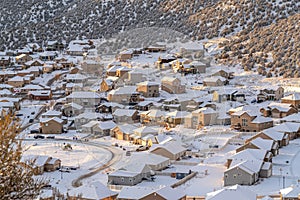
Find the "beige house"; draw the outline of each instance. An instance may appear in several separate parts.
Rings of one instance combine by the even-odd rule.
[[[94,107],[99,104],[101,99],[101,95],[95,92],[81,91],[77,91],[79,92],[73,92],[68,96],[66,98],[67,102],[70,103],[75,103],[80,105],[84,107]]]
[[[116,109],[114,113],[113,112],[114,121],[117,123],[134,123],[138,121],[139,120],[138,115],[138,111],[133,109]]]
[[[109,91],[116,88],[117,83],[119,79],[119,77],[109,76],[111,77],[108,77],[102,80],[100,84],[100,91],[105,92]]]
[[[140,113],[140,121],[142,124],[157,125],[162,124],[164,120],[163,119],[166,113],[163,111],[155,109],[150,109],[152,110],[145,111]]]
[[[126,81],[125,79],[126,84],[130,85],[134,85],[136,84],[147,80],[143,73],[136,70],[133,70],[128,72],[128,77]]]
[[[227,80],[226,78],[219,76],[211,76],[213,77],[208,77],[203,80],[203,86],[214,87],[222,86],[226,85],[228,81]]]
[[[281,118],[297,113],[298,113],[298,110],[293,104],[283,103],[272,102],[266,107],[260,109],[260,110],[263,114],[266,117]]]
[[[139,99],[140,94],[136,91],[137,87],[135,86],[124,86],[126,87],[121,87],[114,90],[112,90],[108,93],[107,97],[108,101],[113,102],[121,103],[126,104],[135,103],[139,102],[140,97]]]
[[[171,94],[178,94],[185,93],[185,86],[183,85],[181,85],[181,83],[180,79],[176,78],[168,77],[164,77],[163,79],[162,77],[161,84],[161,89]]]
[[[218,76],[222,77],[226,79],[230,79],[233,78],[233,74],[235,73],[222,69],[220,70],[219,70],[213,73],[212,76]]]
[[[14,87],[23,87],[25,85],[25,81],[24,77],[19,76],[15,76],[12,78],[8,79],[7,84],[8,84]]]
[[[258,137],[254,139],[245,143],[244,145],[236,149],[236,151],[237,153],[242,151],[246,149],[259,149],[266,150],[268,152],[272,153],[274,157],[275,156],[279,154],[278,153],[279,146],[277,142],[277,141],[267,139],[263,139],[263,138]]]
[[[83,60],[81,63],[81,67],[83,71],[89,74],[93,74],[102,75],[103,71],[103,67],[100,63],[100,62],[93,60]]]
[[[267,88],[260,90],[259,94],[257,96],[257,102],[268,101],[266,100],[274,101],[281,100],[279,99],[283,98],[284,92],[284,88],[280,86],[279,87],[269,88]]]
[[[68,104],[64,104],[62,108],[62,112],[64,116],[76,116],[84,112],[83,106],[80,105],[75,103],[66,103]]]
[[[277,142],[279,146],[280,147],[287,146],[289,143],[289,137],[287,133],[285,133],[274,130],[274,128],[268,128],[270,129],[266,129],[261,132],[260,132],[252,137],[246,140],[246,142],[250,142],[252,140],[256,138],[260,138],[269,140],[273,140]]]
[[[154,82],[145,81],[145,82],[138,83],[137,86],[137,91],[141,93],[143,96],[147,98],[148,97],[158,97],[159,95],[159,84]]]
[[[284,103],[292,104],[295,108],[300,108],[300,95],[299,93],[295,93],[293,94],[292,94],[288,96],[281,98],[281,102]]]
[[[231,114],[231,127],[238,130],[242,131],[251,132],[258,132],[271,127],[273,126],[273,120],[270,118],[263,117],[258,115],[257,113],[251,111],[247,111],[241,110]]]
[[[202,126],[206,126],[216,124],[217,122],[218,113],[214,110],[211,108],[203,107],[205,108],[198,109],[194,111],[190,114],[185,117],[184,123],[184,127],[189,128],[197,129]]]
[[[23,64],[29,61],[33,60],[33,59],[30,55],[26,54],[21,54],[17,56],[16,56],[15,60],[16,58],[16,63],[19,64]]]
[[[46,134],[61,134],[63,131],[63,120],[60,119],[56,117],[54,118],[41,118],[40,121],[41,133]]]
[[[163,145],[158,145],[149,150],[151,151],[150,152],[155,154],[163,156],[168,158],[171,160],[178,160],[183,156],[184,156],[187,150],[187,149],[183,147],[177,142],[172,141],[174,142],[169,142]]]

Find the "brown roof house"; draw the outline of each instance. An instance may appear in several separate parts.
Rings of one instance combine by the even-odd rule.
[[[298,93],[294,93],[290,95],[282,98],[281,101],[283,103],[288,103],[293,105],[297,108],[300,108],[300,94]]]
[[[181,83],[180,79],[171,77],[165,77],[161,79],[161,89],[171,94],[178,94],[185,93],[185,86],[183,85],[181,85]]]
[[[145,82],[141,82],[137,84],[137,91],[141,93],[143,96],[147,98],[148,97],[158,97],[159,95],[159,83],[152,82],[146,81]]]
[[[41,118],[40,121],[41,133],[46,134],[61,134],[63,131],[63,120],[59,118],[55,117],[53,118]]]
[[[169,142],[163,145],[158,145],[149,150],[151,151],[150,152],[155,154],[163,156],[168,158],[171,160],[178,160],[183,156],[184,156],[187,150],[187,149],[182,146],[177,142],[175,141],[171,141],[173,142]]]

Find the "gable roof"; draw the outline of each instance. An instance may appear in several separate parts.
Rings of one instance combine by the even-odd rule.
[[[119,199],[140,199],[156,191],[157,190],[156,188],[146,187],[133,186],[131,187],[123,187],[121,191],[118,196]]]
[[[234,199],[251,200],[256,200],[256,194],[250,190],[245,187],[238,185],[233,185],[235,186],[226,187],[220,190],[214,192],[208,193],[207,192],[206,200],[230,200]]]
[[[270,140],[263,139],[259,137],[260,138],[255,138],[255,139],[250,141],[249,143],[253,144],[254,145],[260,149],[267,150],[268,150],[268,151],[272,149],[274,141]]]
[[[134,115],[137,111],[138,110],[132,109],[116,109],[114,113],[112,114],[115,116],[130,116],[130,117]]]
[[[168,142],[162,145],[158,145],[151,150],[150,152],[156,151],[155,150],[160,148],[164,149],[174,155],[175,154],[186,151],[186,150],[187,149],[182,146],[176,141],[172,141]]]
[[[294,100],[292,101],[300,100],[300,93],[294,93],[288,96],[283,97],[282,100]]]

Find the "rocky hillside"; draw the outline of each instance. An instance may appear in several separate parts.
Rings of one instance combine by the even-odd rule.
[[[45,1],[35,0],[4,0],[0,2],[1,9],[0,16],[0,49],[18,48],[28,42],[37,42],[41,44],[46,40],[63,39],[67,41],[78,38],[96,38],[109,37],[120,32],[145,27],[155,27],[172,29],[194,38],[200,39],[231,35],[241,31],[245,34],[249,33],[255,28],[265,26],[294,14],[299,13],[300,3],[298,0],[130,0],[49,0]]]
[[[270,26],[262,28],[256,28],[249,33],[240,32],[237,36],[219,45],[224,49],[222,54],[218,56],[221,61],[234,64],[238,62],[241,63],[245,70],[257,70],[259,73],[268,77],[276,76],[291,77],[300,77],[300,14],[296,14],[287,18],[287,19],[280,20]]]

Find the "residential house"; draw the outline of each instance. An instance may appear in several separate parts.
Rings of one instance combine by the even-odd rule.
[[[21,54],[17,56],[16,57],[15,59],[17,64],[24,64],[29,61],[33,60],[33,57],[31,55],[25,54]]]
[[[43,66],[44,64],[44,62],[39,59],[35,59],[28,61],[24,63],[25,67],[28,68],[34,66]]]
[[[106,70],[106,75],[109,76],[117,76],[117,70],[121,68],[122,68],[124,67],[119,65],[115,65],[111,67]]]
[[[136,84],[147,80],[143,73],[139,71],[135,70],[130,71],[128,73],[128,77],[126,81],[125,79],[126,84],[130,85],[134,85]]]
[[[119,109],[123,109],[125,106],[121,104],[112,102],[103,102],[105,103],[101,103],[96,109],[96,112],[105,113],[111,113],[115,112],[115,110]]]
[[[67,74],[65,78],[64,79],[66,82],[71,83],[83,83],[87,82],[88,79],[89,78],[84,75],[80,74]]]
[[[57,53],[52,51],[46,51],[39,54],[39,59],[43,61],[52,61],[57,57]]]
[[[232,186],[223,188],[219,190],[213,192],[207,193],[205,200],[224,200],[224,196],[225,197],[228,199],[255,200],[257,199],[257,195],[251,190],[245,187],[240,186],[240,185],[237,184]]]
[[[118,80],[119,80],[119,77],[110,76],[106,78],[101,81],[100,86],[100,91],[102,92],[106,92],[116,88]]]
[[[51,100],[53,95],[51,90],[35,90],[37,91],[32,91],[28,92],[28,95],[30,99],[35,100]]]
[[[7,102],[11,102],[14,109],[15,110],[20,110],[21,108],[21,100],[23,99],[19,98],[3,97],[1,99],[0,97],[0,102],[4,102],[3,103]],[[0,107],[4,107],[2,106],[4,105],[0,106]]]
[[[259,94],[257,96],[257,102],[270,101],[276,101],[281,99],[282,97],[283,99],[284,92],[284,88],[280,86],[276,86],[271,88],[270,87],[260,90]]]
[[[148,126],[143,126],[133,130],[134,134],[135,135],[129,136],[132,137],[132,141],[136,144],[139,144],[148,146],[152,146],[153,142],[156,139],[153,136],[158,134],[158,130],[152,128]],[[152,140],[151,138],[152,136]]]
[[[283,123],[279,125],[273,127],[274,130],[288,134],[289,138],[289,140],[292,140],[299,137],[300,135],[300,123],[286,122],[284,123]]]
[[[89,134],[94,134],[95,130],[99,123],[100,122],[96,120],[92,120],[92,121],[87,122],[89,123],[84,124],[81,126],[82,132],[82,133]]]
[[[206,72],[206,68],[207,68],[206,64],[199,61],[193,61],[189,64],[194,67],[197,73],[204,73]]]
[[[137,91],[141,93],[144,97],[148,98],[149,97],[158,97],[159,95],[159,84],[154,82],[144,81],[146,82],[141,82],[137,84]]]
[[[121,87],[114,90],[112,90],[108,93],[107,97],[108,101],[115,102],[123,104],[135,104],[140,101],[140,94],[136,91],[137,87],[135,86],[124,86],[126,87]]]
[[[245,94],[240,92],[237,90],[233,88],[228,88],[226,87],[221,89],[217,91],[214,91],[213,94],[213,101],[219,103],[227,101],[235,101],[244,102],[245,100]]]
[[[132,69],[125,66],[122,67],[117,69],[116,70],[116,76],[120,78],[122,80],[124,80],[128,79],[128,72],[132,71]]]
[[[41,133],[46,134],[61,134],[63,131],[63,120],[59,118],[55,117],[53,118],[40,118],[40,125]]]
[[[166,50],[166,45],[158,44],[154,44],[156,45],[151,45],[145,48],[145,51],[152,52],[165,52]]]
[[[84,107],[80,105],[72,102],[73,103],[68,103],[63,105],[62,108],[62,112],[64,116],[73,117],[71,116],[76,116],[84,112],[83,108]]]
[[[292,114],[298,113],[298,109],[291,104],[286,103],[282,103],[272,102],[267,107],[263,108],[260,109],[260,110],[266,118],[270,116],[274,118],[282,118]]]
[[[11,62],[12,60],[10,56],[0,56],[0,66],[2,67],[6,67],[11,66],[9,65],[13,62]]]
[[[107,186],[102,184],[100,181],[96,181],[86,185],[84,185],[74,189],[68,191],[67,196],[67,200],[116,200],[117,198],[118,193],[111,190],[107,188]]]
[[[280,121],[281,123],[288,122],[295,122],[300,123],[300,113],[294,113],[296,114],[292,114],[288,116],[281,118]]]
[[[228,84],[228,82],[226,78],[219,76],[213,76],[211,77],[207,77],[203,79],[203,86],[214,87],[223,86],[227,84]]]
[[[165,116],[165,112],[160,110],[154,109],[150,109],[152,110],[141,112],[140,115],[140,122],[144,124],[151,125],[158,125],[162,123],[163,121],[163,117]]]
[[[66,49],[66,53],[71,56],[82,56],[86,53],[87,53],[89,49],[95,48],[94,44],[92,40],[84,39],[86,40],[75,40],[71,41]]]
[[[186,116],[184,120],[184,127],[189,128],[197,129],[202,126],[215,125],[217,122],[218,113],[214,110],[211,108],[209,108],[205,107],[205,108],[201,108],[194,111]]]
[[[279,147],[286,146],[289,144],[289,137],[287,133],[285,133],[274,130],[274,127],[271,128],[267,129],[266,129],[252,137],[246,140],[246,142],[247,142],[259,137],[264,139],[273,140],[277,142],[279,146]]]
[[[113,172],[108,174],[108,184],[113,185],[123,185],[132,186],[142,182],[143,179],[146,179],[151,180],[151,170],[149,166],[145,164],[136,163],[132,163],[130,164],[125,166]]]
[[[138,111],[133,109],[116,109],[113,113],[114,121],[117,123],[134,123],[138,121],[139,120]]]
[[[119,125],[112,129],[110,133],[111,133],[111,137],[115,137],[116,139],[121,140],[132,141],[132,136],[135,136],[134,132],[132,131],[138,127],[132,124],[121,124],[123,125]]]
[[[164,121],[166,122],[168,127],[174,127],[176,126],[184,123],[185,116],[190,113],[183,111],[172,111],[174,112],[170,112],[166,114],[165,119]]]
[[[99,104],[101,99],[101,95],[95,92],[81,91],[75,91],[66,97],[67,102],[70,103],[75,103],[80,105],[84,107],[95,107],[95,105]]]
[[[126,49],[128,50],[124,50],[119,53],[117,57],[118,60],[122,62],[126,61],[132,58],[133,56],[133,50],[131,49]]]
[[[42,114],[41,117],[44,118],[55,118],[53,117],[61,118],[62,116],[62,112],[54,110],[48,110],[48,111]]]
[[[295,184],[297,185],[293,185],[287,188],[284,188],[280,190],[281,198],[283,200],[299,200],[300,196],[300,188],[299,184]]]
[[[150,152],[155,154],[163,156],[168,158],[171,160],[178,160],[183,156],[184,156],[187,150],[187,149],[180,145],[178,142],[172,141],[173,142],[169,142],[163,145],[159,145],[153,146],[150,150]]]
[[[259,115],[258,111],[254,110],[258,108],[254,107],[246,107],[239,111],[232,113],[231,114],[231,127],[238,130],[242,131],[251,132],[258,132],[271,127],[273,126],[273,120],[270,118],[263,117]]]
[[[169,77],[165,77],[161,79],[161,90],[163,90],[171,94],[178,94],[185,93],[185,86],[183,85],[181,85],[181,83],[180,79],[176,78]]]
[[[295,108],[300,108],[300,94],[298,93],[294,93],[290,95],[285,97],[281,98],[281,102],[284,103],[292,104]]]
[[[220,76],[226,79],[232,79],[233,77],[234,72],[227,71],[227,70],[222,69],[220,70],[219,70],[213,73],[212,76]]]
[[[55,41],[47,41],[46,46],[46,50],[49,51],[60,51],[64,49],[66,45],[66,43],[62,41],[62,42],[54,40]]]
[[[81,67],[83,70],[85,72],[89,74],[93,74],[102,75],[103,73],[103,67],[100,62],[99,62],[95,60],[90,60],[90,59],[88,60],[83,60],[81,63]]]
[[[109,114],[105,114],[105,115],[100,113],[90,112],[85,112],[75,117],[74,124],[76,128],[81,128],[82,125],[86,124],[91,121],[103,121],[112,119],[112,116]]]
[[[20,93],[25,94],[27,94],[32,91],[40,91],[44,89],[42,86],[38,85],[28,84],[30,85],[25,85],[24,87],[20,88]]]
[[[131,160],[130,162],[145,164],[149,166],[151,170],[155,171],[159,171],[164,169],[168,167],[170,164],[170,159],[166,157],[151,153],[147,152],[139,152],[137,153],[132,153],[131,156]]]
[[[153,107],[154,103],[153,101],[143,101],[139,102],[139,103],[135,105],[135,109],[141,111],[147,111]]]
[[[271,152],[275,157],[278,154],[279,150],[279,146],[277,142],[277,141],[265,139],[259,137],[247,142],[242,146],[236,149],[236,151],[237,153],[246,149],[257,149],[268,150],[266,151]]]
[[[25,81],[24,77],[19,76],[15,76],[12,78],[8,79],[7,84],[12,86],[15,87],[23,87],[25,85]]]
[[[94,132],[95,135],[106,136],[110,136],[111,130],[113,130],[117,125],[111,120],[107,121],[100,121]]]

